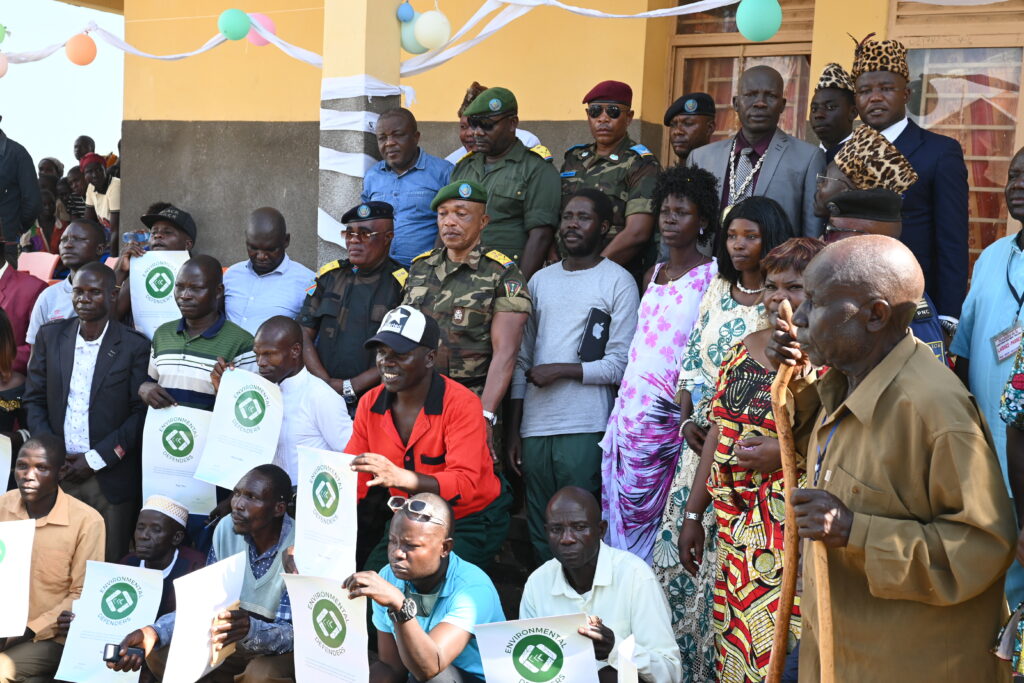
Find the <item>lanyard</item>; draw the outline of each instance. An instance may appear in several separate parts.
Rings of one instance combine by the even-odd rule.
[[[1012,245],[1007,263],[1006,272],[1006,279],[1007,285],[1014,299],[1018,304],[1018,311],[1015,319],[1019,317],[1022,309],[1024,309],[1024,293],[1019,293],[1012,283],[1010,276],[1010,269],[1015,253]]]
[[[847,416],[843,413],[836,421],[831,429],[823,447],[818,446],[818,456],[814,471],[814,484],[817,488],[821,468],[829,445],[843,419]],[[823,418],[823,424],[827,417]]]

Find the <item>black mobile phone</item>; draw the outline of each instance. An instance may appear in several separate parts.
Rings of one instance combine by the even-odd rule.
[[[120,661],[121,657],[119,656],[120,646],[119,644],[105,644],[104,651],[103,661],[115,663]],[[130,647],[125,651],[130,655],[136,655],[140,657],[144,657],[144,652],[141,648]]]

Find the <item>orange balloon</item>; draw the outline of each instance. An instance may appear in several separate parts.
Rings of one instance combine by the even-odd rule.
[[[82,66],[90,64],[95,58],[97,53],[97,48],[93,39],[83,32],[74,36],[67,41],[65,45],[66,54],[69,60],[74,64]]]

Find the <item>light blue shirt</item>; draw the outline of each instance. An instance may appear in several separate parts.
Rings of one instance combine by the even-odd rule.
[[[440,623],[449,623],[473,635],[476,625],[506,621],[498,594],[491,580],[481,569],[451,553],[447,572],[430,616],[417,615],[416,619],[427,634]],[[464,649],[452,662],[456,668],[483,678],[482,662],[475,634]],[[374,602],[372,606],[373,624],[379,631],[394,634],[394,626],[384,607]],[[380,572],[380,576],[406,593],[407,582],[396,578],[388,564]],[[415,591],[410,584],[409,592]]]
[[[262,323],[273,316],[282,315],[296,319],[305,299],[306,291],[314,282],[314,272],[285,255],[284,259],[276,269],[264,275],[257,275],[253,269],[251,261],[247,260],[233,265],[224,273],[225,305],[227,318],[254,336]]]
[[[1016,233],[994,242],[981,253],[974,266],[970,290],[964,303],[957,331],[950,348],[950,353],[969,359],[969,389],[975,396],[991,431],[1007,485],[1005,428],[999,416],[1000,397],[1013,365],[1013,355],[1001,362],[997,362],[991,338],[1011,326],[1015,319],[1021,320],[1021,312],[1007,282],[1007,275],[1019,295],[1024,295],[1024,254],[1018,246]]]
[[[437,214],[430,209],[431,202],[438,191],[450,182],[453,165],[420,149],[415,164],[400,175],[391,170],[385,161],[380,161],[365,173],[361,202],[378,201],[389,203],[394,208],[394,238],[391,245],[390,256],[407,268],[415,257],[433,248],[437,237]]]

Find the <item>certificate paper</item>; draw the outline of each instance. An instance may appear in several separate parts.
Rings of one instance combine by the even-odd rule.
[[[163,683],[193,683],[215,668],[210,664],[212,655],[211,630],[214,618],[218,613],[239,600],[244,574],[246,561],[244,551],[175,580],[174,585],[177,606],[175,626],[171,641]]]
[[[139,674],[116,672],[107,668],[103,658],[104,646],[109,643],[119,643],[128,633],[153,623],[156,618],[162,596],[163,578],[162,571],[101,562],[88,561],[82,595],[74,604],[75,618],[71,625],[56,676],[58,680],[80,683],[137,681]]]
[[[291,600],[295,641],[294,657],[296,681],[339,681],[347,683],[361,683],[368,680],[369,672],[367,651],[366,598],[348,599],[347,593],[337,580],[301,575],[284,574],[284,578]]]
[[[635,635],[633,633],[618,645],[618,657],[616,662],[618,675],[618,683],[639,683],[639,677],[638,670],[633,659],[636,648]]]
[[[154,495],[163,495],[179,502],[193,514],[208,514],[216,505],[216,487],[209,483],[196,479],[194,474],[205,445],[212,412],[181,406],[173,406],[165,409],[148,408],[143,434],[142,469],[143,501]]]
[[[132,259],[129,274],[132,315],[136,329],[151,339],[156,329],[164,323],[182,318],[173,295],[176,277],[180,268],[190,257],[187,251],[150,251],[140,257]]]
[[[20,636],[24,634],[28,619],[29,595],[32,550],[36,525],[35,519],[0,522],[0,584],[3,588],[3,609],[0,609],[0,638]]]
[[[222,376],[203,453],[195,473],[195,478],[232,490],[243,476],[256,466],[271,463],[276,452],[283,418],[283,403],[280,387],[249,371],[237,369],[226,371]]]
[[[355,553],[357,525],[352,522],[356,519],[356,496],[357,474],[350,469],[352,455],[298,446],[298,478],[295,543],[295,560],[301,574],[335,579],[339,583],[355,572]]]
[[[476,626],[476,636],[482,659],[485,676],[488,683],[572,683],[598,680],[597,665],[592,641],[578,633],[578,628],[587,622],[584,614],[557,616],[486,624]]]

